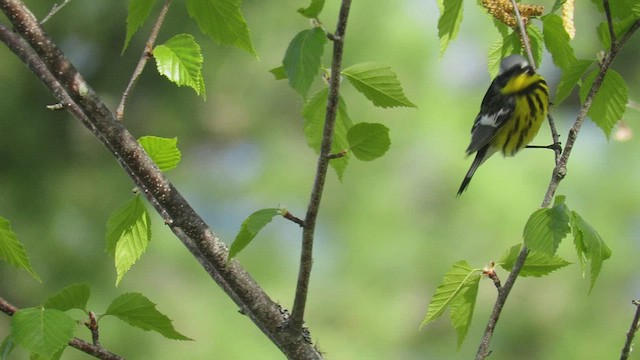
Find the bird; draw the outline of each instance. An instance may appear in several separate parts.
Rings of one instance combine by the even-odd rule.
[[[513,156],[528,145],[534,138],[547,115],[549,106],[549,89],[543,77],[539,75],[523,56],[514,54],[504,58],[501,62],[499,71],[489,87],[482,101],[480,109],[471,129],[471,140],[466,152],[467,156],[477,153],[457,193],[458,197],[465,191],[478,167],[499,150],[505,156]]]

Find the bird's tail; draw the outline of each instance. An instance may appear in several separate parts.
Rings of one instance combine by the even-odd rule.
[[[491,154],[487,154],[488,147],[484,147],[477,152],[476,156],[461,185],[457,193],[458,197],[465,191],[469,184],[473,176],[477,169]]]

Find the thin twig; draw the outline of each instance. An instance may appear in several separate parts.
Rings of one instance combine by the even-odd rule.
[[[109,109],[57,46],[46,34],[28,8],[19,0],[0,0],[0,8],[14,26],[15,32],[0,24],[0,38],[17,57],[30,68],[41,82],[46,85],[54,96],[96,136],[115,158],[180,240],[212,278],[271,341],[290,359],[322,359],[322,355],[315,347],[300,336],[293,336],[281,327],[285,320],[278,304],[273,301],[255,281],[250,274],[235,261],[227,262],[228,249],[151,160],[135,139]]]
[[[632,342],[638,330],[640,319],[640,301],[636,300],[632,300],[632,304],[636,306],[636,310],[629,330],[626,335],[626,340],[622,350],[620,360],[627,360],[630,354]]]
[[[603,5],[605,12],[607,20],[608,27],[610,38],[610,42],[612,45],[616,43],[616,36],[613,24],[611,12],[610,7],[609,0],[603,0]]]
[[[600,88],[603,80],[612,62],[621,48],[635,31],[640,27],[640,19],[630,28],[622,39],[616,43],[612,43],[611,49],[605,56],[600,66],[598,74],[589,92],[573,125],[569,132],[568,139],[563,151],[554,168],[550,182],[545,196],[541,204],[541,208],[549,207],[559,184],[566,174],[566,165],[582,125],[595,95]],[[476,360],[481,360],[486,358],[489,354],[489,346],[495,327],[508,296],[523,266],[530,249],[523,245],[510,274],[503,286],[500,290],[476,355]]]
[[[158,34],[168,10],[172,0],[166,0],[152,29],[150,36],[146,43],[138,63],[126,88],[123,94],[119,105],[116,111],[116,118],[121,121],[123,118],[127,99],[133,89],[145,66],[148,61],[152,56],[153,47]]]
[[[69,0],[64,0],[64,1],[62,4],[58,5],[59,4],[54,4],[51,10],[40,23],[41,25],[45,23],[54,15],[71,1]]]
[[[290,213],[289,211],[285,211],[283,215],[282,215],[284,218],[289,220],[297,224],[301,227],[303,227],[305,226],[304,221]]]
[[[526,28],[522,19],[516,0],[511,0],[521,37],[521,39],[529,60],[529,62],[534,70],[536,70],[536,65],[534,61],[530,44],[527,32],[526,33]]]
[[[78,338],[74,338],[69,341],[68,345],[86,353],[95,357],[99,359],[108,360],[123,360],[123,358],[109,351],[98,344],[91,344],[85,341]],[[19,309],[4,299],[0,297],[0,311],[12,317]]]
[[[315,227],[329,163],[328,156],[331,152],[335,122],[337,114],[341,67],[345,34],[350,7],[352,0],[342,0],[336,29],[333,40],[333,58],[331,68],[331,76],[329,80],[329,89],[326,114],[320,153],[318,157],[316,174],[305,219],[305,225],[302,236],[302,246],[298,278],[293,307],[288,328],[293,335],[301,334],[313,259],[313,246]]]

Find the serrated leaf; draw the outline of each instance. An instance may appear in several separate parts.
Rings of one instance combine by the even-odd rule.
[[[562,22],[562,18],[555,14],[550,14],[545,16],[543,22],[543,28],[544,42],[549,52],[551,53],[554,64],[564,71],[569,66],[576,62],[574,51],[570,44],[570,37],[565,30]]]
[[[325,121],[328,93],[328,88],[325,87],[309,98],[303,107],[304,131],[308,146],[319,154],[322,141]],[[336,154],[350,147],[347,138],[347,132],[352,126],[352,122],[347,113],[346,105],[340,96],[339,101],[334,130],[334,136],[331,151]],[[331,160],[329,164],[335,171],[341,181],[348,162],[348,155]]]
[[[127,21],[126,37],[122,53],[125,51],[132,37],[139,28],[143,25],[145,21],[148,17],[152,9],[156,2],[156,0],[130,0],[127,18],[126,23]]]
[[[519,275],[525,277],[531,276],[536,277],[540,277],[571,264],[571,262],[569,262],[556,255],[549,255],[540,251],[530,250],[528,255]],[[518,244],[511,247],[503,256],[499,262],[499,265],[510,273],[521,249],[521,244]]]
[[[155,304],[141,294],[137,293],[126,293],[114,299],[109,306],[104,315],[109,315],[114,316],[126,322],[130,325],[146,331],[155,331],[167,338],[177,340],[192,340],[175,330],[172,324],[172,320],[157,310]]]
[[[386,126],[376,123],[360,123],[353,126],[348,130],[347,137],[351,150],[355,156],[357,158],[362,161],[371,161],[385,154],[390,147],[389,130]]]
[[[50,357],[65,347],[72,338],[76,327],[76,322],[71,318],[61,311],[53,309],[33,308],[24,308],[16,312],[11,319],[11,334],[16,344],[30,351],[46,357]]]
[[[42,306],[47,309],[56,309],[62,311],[66,311],[72,309],[79,309],[87,312],[86,308],[90,295],[90,289],[89,284],[73,284],[63,289],[45,301]]]
[[[620,74],[613,69],[609,69],[606,74],[598,91],[594,96],[589,110],[587,114],[596,125],[602,129],[608,139],[612,129],[625,113],[628,100],[628,88],[626,83]],[[594,71],[587,75],[583,81],[583,84],[580,90],[580,99],[583,104],[598,74],[599,69]]]
[[[181,160],[181,153],[177,147],[177,138],[165,138],[153,136],[144,136],[137,140],[161,171],[165,172],[175,168]]]
[[[568,209],[564,203],[560,203],[550,208],[543,208],[536,211],[529,218],[524,228],[523,235],[525,245],[532,250],[536,250],[551,256],[555,254],[559,244],[566,236],[570,230]]]
[[[457,36],[462,18],[462,10],[463,0],[444,0],[443,10],[439,19],[438,20],[438,36],[440,40],[440,48],[439,55],[441,58],[450,42]]]
[[[529,37],[530,43],[533,59],[537,68],[541,65],[544,47],[543,35],[540,29],[536,25],[530,24],[526,27]]]
[[[286,51],[283,61],[283,66],[291,87],[302,96],[306,98],[309,90],[319,71],[321,63],[321,58],[324,50],[324,46],[327,41],[324,31],[318,27],[305,30],[298,33],[291,41]]]
[[[562,70],[562,75],[557,90],[554,103],[557,106],[569,96],[573,89],[580,80],[591,64],[593,64],[595,60],[577,60]]]
[[[191,34],[178,34],[163,44],[155,47],[153,53],[156,63],[158,72],[179,86],[187,86],[193,88],[197,94],[205,97],[205,86],[202,71],[203,58],[201,52],[200,47]]]
[[[6,219],[0,216],[0,258],[12,265],[18,268],[26,271],[37,280],[41,282],[41,279],[33,269],[23,245],[18,240],[11,228],[10,222]]]
[[[251,41],[250,32],[245,20],[242,15],[240,8],[241,0],[186,0],[189,16],[196,20],[201,31],[218,43],[239,48],[246,51],[252,55],[258,57]]]
[[[422,327],[438,318],[465,287],[473,283],[478,281],[480,276],[477,269],[473,269],[466,261],[462,260],[453,264],[452,268],[444,275],[444,279],[439,285],[428,307],[426,316],[421,325]]]
[[[324,6],[325,0],[311,0],[311,1],[310,5],[306,8],[300,8],[296,11],[304,16],[308,18],[317,18]]]
[[[256,211],[244,220],[239,231],[229,249],[228,260],[233,258],[248,245],[259,232],[268,224],[272,221],[273,217],[280,215],[280,209],[274,208],[269,208]]]
[[[615,35],[618,40],[623,36],[636,21],[637,17],[633,15],[625,15],[624,19],[613,23],[613,27]],[[600,40],[603,45],[607,50],[611,48],[611,42],[610,31],[607,22],[601,22],[597,28],[597,33]],[[629,14],[628,12],[625,14]]]
[[[513,54],[522,54],[520,41],[515,32],[508,30],[507,25],[500,24],[507,29],[508,33],[493,43],[489,50],[488,63],[488,71],[492,78],[496,77],[498,73],[501,60],[506,57]]]
[[[574,237],[574,244],[583,269],[584,274],[587,262],[590,262],[590,286],[589,293],[593,289],[595,282],[601,271],[604,260],[611,258],[611,251],[596,230],[589,225],[577,212],[572,211],[572,230]]]
[[[116,287],[122,279],[124,275],[141,256],[145,252],[151,237],[151,223],[149,215],[144,204],[138,195],[133,198],[111,214],[107,222],[106,245],[106,251],[115,258],[115,265],[117,274]]]
[[[371,62],[367,62],[351,66],[343,70],[342,73],[358,91],[367,97],[376,106],[385,108],[401,106],[406,107],[416,107],[416,105],[409,101],[404,94],[400,83],[395,72],[392,71],[390,67]]]
[[[274,76],[275,80],[282,80],[287,79],[287,75],[285,71],[284,66],[279,66],[268,71]]]
[[[464,341],[471,324],[478,291],[481,275],[474,275],[468,282],[452,300],[450,306],[450,317],[452,325],[456,331],[457,335],[457,345],[459,349]]]

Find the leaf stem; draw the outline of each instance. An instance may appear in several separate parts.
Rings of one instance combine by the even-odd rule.
[[[333,37],[333,57],[329,82],[329,89],[326,114],[321,147],[317,162],[317,167],[315,179],[312,189],[305,219],[305,225],[302,236],[302,246],[298,278],[293,307],[288,326],[290,332],[295,335],[301,334],[313,260],[313,245],[316,222],[329,164],[331,149],[339,99],[340,76],[346,27],[351,4],[351,0],[342,0],[336,30]]]
[[[123,94],[119,105],[116,111],[116,117],[120,122],[123,118],[127,99],[133,89],[145,66],[148,61],[152,56],[153,47],[156,39],[172,0],[166,0],[153,27],[150,35],[142,52],[141,56],[129,82]]]
[[[640,26],[640,19],[634,23],[634,24],[619,42],[612,42],[611,49],[605,56],[602,62],[597,76],[586,98],[574,123],[569,132],[567,141],[560,157],[556,162],[547,191],[541,204],[541,208],[549,207],[561,180],[566,176],[566,165],[582,125],[590,108],[594,97],[599,89],[610,66],[620,49],[630,37]],[[481,360],[486,358],[490,354],[489,345],[499,317],[510,292],[523,266],[530,249],[523,245],[521,250],[507,279],[503,286],[499,292],[476,355],[476,360]]]

